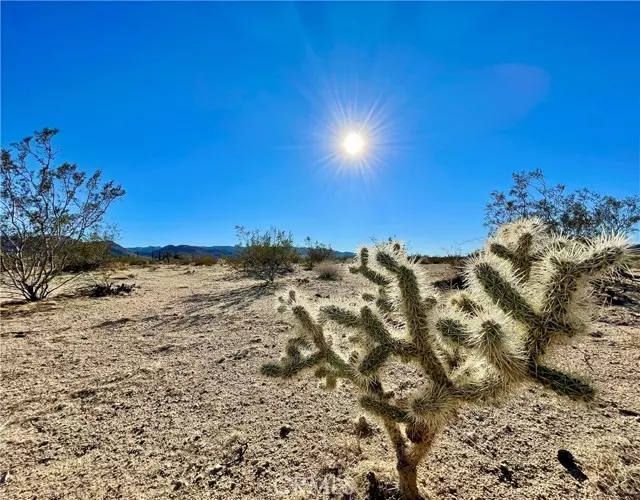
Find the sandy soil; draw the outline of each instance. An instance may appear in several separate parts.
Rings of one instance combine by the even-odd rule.
[[[308,377],[287,384],[260,376],[259,369],[264,362],[278,358],[287,335],[288,319],[275,312],[274,295],[222,266],[191,268],[162,266],[155,270],[133,268],[121,274],[139,287],[129,296],[102,298],[58,298],[35,305],[5,306],[2,311],[0,346],[0,497],[10,499],[100,498],[239,498],[278,499],[305,489],[308,498],[347,498],[361,472],[384,471],[394,464],[388,443],[375,421],[373,436],[360,439],[354,434],[354,422],[361,414],[351,387],[343,386],[333,393],[324,392]],[[591,378],[600,391],[597,402],[588,406],[572,403],[533,385],[498,405],[461,411],[459,420],[444,432],[420,472],[421,487],[436,498],[487,499],[543,499],[640,498],[640,311],[626,306],[601,308],[590,334],[574,341],[553,358],[554,364]],[[311,272],[299,271],[281,281],[280,290],[294,283],[312,297],[355,295],[357,284],[348,274],[339,282],[318,281]],[[571,451],[582,472],[567,469],[558,461],[558,450]],[[428,267],[436,279],[448,273],[445,265]]]

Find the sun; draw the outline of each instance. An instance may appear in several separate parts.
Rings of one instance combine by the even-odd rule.
[[[362,135],[356,132],[349,132],[346,136],[343,142],[343,145],[345,152],[351,156],[358,156],[362,154],[364,150],[365,145],[365,141]]]

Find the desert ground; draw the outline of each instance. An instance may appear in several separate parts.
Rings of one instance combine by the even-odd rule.
[[[276,311],[275,296],[294,286],[314,300],[354,296],[362,283],[342,265],[342,280],[325,282],[301,268],[279,280],[274,291],[224,266],[190,267],[165,265],[120,270],[118,279],[137,285],[131,295],[101,298],[57,296],[37,304],[3,304],[0,351],[0,497],[8,499],[107,498],[140,499],[163,498],[265,499],[296,498],[362,498],[361,482],[365,472],[374,471],[381,477],[394,466],[394,457],[381,427],[369,416],[373,432],[369,437],[356,436],[355,423],[361,414],[354,390],[345,384],[333,392],[323,391],[312,377],[283,382],[261,376],[260,365],[279,358],[291,320]],[[555,499],[640,498],[640,304],[599,307],[589,333],[556,350],[549,363],[591,379],[600,392],[595,404],[573,403],[537,386],[525,386],[521,392],[498,404],[461,410],[458,420],[441,435],[419,473],[421,488],[435,499]],[[429,265],[434,281],[451,274],[447,265]],[[560,449],[571,453],[577,464],[574,468],[558,460]],[[403,367],[393,367],[400,379]]]

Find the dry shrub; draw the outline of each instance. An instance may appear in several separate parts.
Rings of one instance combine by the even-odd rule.
[[[317,264],[316,269],[317,275],[319,279],[328,280],[336,280],[340,278],[341,270],[340,266],[332,262],[326,261]]]
[[[211,256],[198,256],[193,259],[193,265],[198,266],[211,266],[215,265],[218,261],[217,257]]]
[[[113,276],[114,271],[113,266],[104,268],[94,275],[89,275],[92,282],[84,291],[87,295],[94,298],[124,294],[130,294],[133,290],[136,284],[128,284],[124,283],[116,284],[114,280],[118,279]]]
[[[317,241],[314,244],[309,236],[305,240],[305,244],[307,251],[306,255],[303,260],[304,266],[306,270],[312,270],[314,266],[324,261],[334,259],[334,253],[330,245],[326,245]]]
[[[624,442],[617,443],[613,450],[606,454],[600,456],[596,464],[597,479],[595,483],[598,489],[605,494],[612,497],[624,499],[640,498],[640,453],[637,448],[625,438]]]

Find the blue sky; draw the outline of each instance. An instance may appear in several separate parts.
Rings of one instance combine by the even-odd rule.
[[[298,243],[308,235],[346,251],[374,237],[395,235],[408,241],[413,250],[438,254],[460,245],[467,250],[483,235],[484,206],[491,190],[508,188],[512,171],[542,167],[549,180],[621,196],[638,194],[640,126],[640,3],[479,3],[372,3],[64,2],[2,2],[2,142],[3,146],[45,126],[59,128],[63,158],[88,169],[102,168],[106,178],[118,180],[127,190],[126,198],[113,207],[108,218],[120,226],[120,242],[126,246],[174,244],[234,244],[234,225],[265,228],[272,225],[292,230]],[[349,168],[335,152],[334,142],[349,120],[356,128],[370,114],[369,165]]]

